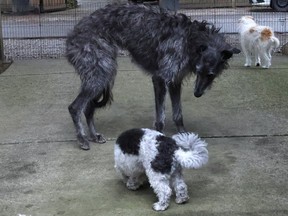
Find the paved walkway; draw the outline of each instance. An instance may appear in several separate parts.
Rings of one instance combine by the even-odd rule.
[[[117,215],[134,216],[160,215],[150,208],[157,199],[148,185],[137,191],[130,191],[125,188],[113,169],[113,144],[117,136],[124,130],[134,127],[151,127],[154,115],[153,94],[151,80],[140,72],[126,56],[119,59],[119,71],[114,90],[114,102],[111,107],[97,112],[95,119],[99,130],[109,139],[105,145],[93,144],[90,151],[79,150],[75,137],[72,121],[68,113],[67,107],[77,94],[79,86],[79,79],[65,60],[30,60],[14,62],[7,71],[0,75],[0,216],[16,216],[20,215],[43,216],[61,215],[70,216],[113,216]],[[172,199],[170,208],[162,215],[225,216],[273,216],[288,215],[288,76],[288,64],[286,56],[278,56],[273,59],[273,67],[268,70],[242,67],[243,57],[239,55],[231,63],[231,67],[215,82],[214,87],[201,98],[194,98],[192,85],[194,81],[193,77],[184,84],[183,95],[183,111],[186,128],[199,134],[209,143],[208,149],[210,154],[209,164],[200,170],[186,170],[185,175],[191,199],[186,205],[177,205]],[[167,124],[166,131],[168,135],[175,133],[176,129],[172,123],[170,102],[167,100]]]

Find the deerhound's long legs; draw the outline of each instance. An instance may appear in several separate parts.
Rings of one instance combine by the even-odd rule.
[[[90,101],[94,98],[98,98],[100,96],[94,96],[93,98],[93,94],[94,93],[88,92],[82,89],[81,91],[74,101],[70,104],[68,108],[74,124],[76,130],[77,138],[80,144],[80,148],[84,150],[89,150],[90,148],[89,142],[86,136],[83,125],[81,121],[81,115],[84,109],[86,109],[87,105],[91,107],[91,105]],[[94,114],[94,110],[92,108],[87,108],[90,110],[89,115],[90,118],[89,123],[90,123],[89,127],[90,129],[91,124],[95,124],[90,122],[91,118],[93,118],[93,113],[91,116],[92,110]]]
[[[83,150],[88,150],[90,149],[89,142],[87,139],[85,134],[83,125],[81,121],[81,114],[83,110],[86,106],[89,101],[89,96],[82,91],[81,91],[74,101],[70,104],[68,108],[74,124],[76,130],[77,138],[80,144],[80,148],[85,149]]]
[[[99,98],[100,97],[97,97],[95,98],[89,102],[88,103],[84,111],[84,112],[86,119],[87,123],[90,133],[91,141],[98,143],[105,143],[106,141],[106,140],[101,134],[97,133],[95,125],[93,118],[96,107],[97,109],[96,103],[98,102]]]
[[[162,132],[164,128],[165,122],[165,98],[167,90],[165,81],[160,77],[158,76],[153,76],[152,79],[154,88],[155,100],[155,108],[156,112],[155,117],[155,121],[154,126],[156,130]]]
[[[178,132],[183,133],[181,132],[186,132],[185,128],[184,128],[182,112],[181,103],[181,83],[171,83],[168,85],[170,97],[171,99],[173,115],[173,119],[177,127],[178,131]]]

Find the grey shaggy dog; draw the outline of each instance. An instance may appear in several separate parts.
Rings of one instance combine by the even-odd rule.
[[[132,58],[147,74],[151,75],[154,87],[156,114],[154,126],[159,131],[163,131],[165,116],[165,96],[168,88],[172,104],[173,118],[179,132],[185,132],[183,121],[181,103],[181,86],[183,79],[194,72],[196,79],[194,90],[194,96],[199,97],[210,87],[213,81],[228,65],[227,61],[235,53],[239,53],[239,50],[230,46],[218,29],[204,21],[192,21],[184,14],[173,15],[156,7],[149,7],[130,4],[120,5],[107,5],[79,21],[72,32],[68,36],[66,44],[66,56],[69,62],[74,66],[82,81],[80,93],[69,107],[69,111],[76,128],[77,138],[82,149],[88,150],[90,146],[81,121],[81,113],[85,115],[89,129],[91,141],[103,143],[107,140],[96,130],[93,118],[95,109],[102,107],[112,102],[112,89],[117,70],[117,64],[116,59],[119,48],[128,50]]]

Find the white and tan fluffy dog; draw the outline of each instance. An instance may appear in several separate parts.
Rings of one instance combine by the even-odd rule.
[[[244,16],[239,19],[239,30],[241,47],[246,59],[244,67],[250,67],[252,63],[252,55],[255,55],[255,66],[261,66],[264,68],[269,68],[271,65],[271,60],[272,56],[271,55],[272,51],[279,47],[280,43],[278,39],[274,36],[274,32],[270,27],[266,26],[262,26],[257,24],[252,16]]]
[[[208,162],[208,158],[207,143],[199,138],[198,136],[192,133],[183,133],[172,136],[172,139],[157,131],[149,129],[130,129],[130,130],[123,132],[116,141],[114,152],[115,160],[115,167],[121,176],[128,189],[132,190],[136,190],[144,183],[147,178],[158,198],[158,202],[153,204],[153,209],[157,211],[162,211],[168,208],[172,191],[171,187],[174,189],[176,197],[176,203],[180,204],[186,202],[189,198],[186,184],[185,184],[182,173],[182,168],[192,168],[197,169]]]

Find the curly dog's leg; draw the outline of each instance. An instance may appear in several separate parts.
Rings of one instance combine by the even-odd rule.
[[[184,181],[183,176],[181,172],[181,170],[173,175],[171,180],[176,196],[175,202],[178,204],[181,204],[187,202],[189,199],[187,187],[186,183]]]
[[[150,184],[156,194],[158,198],[158,202],[154,203],[153,205],[153,209],[156,211],[163,211],[167,209],[169,205],[171,194],[172,196],[172,190],[170,187],[170,185],[169,178],[168,178],[164,175],[151,171],[146,173]]]

